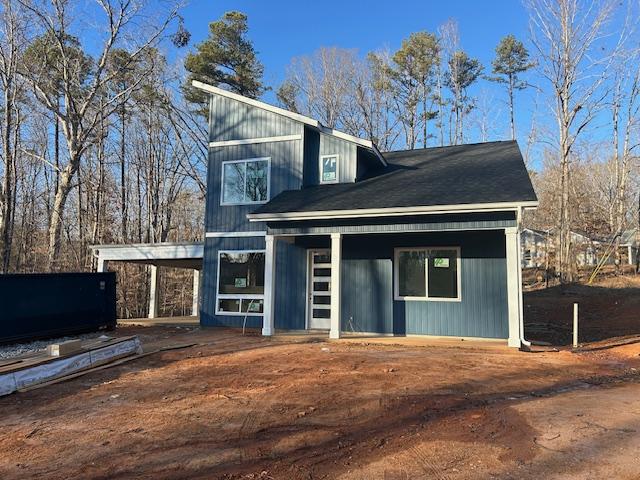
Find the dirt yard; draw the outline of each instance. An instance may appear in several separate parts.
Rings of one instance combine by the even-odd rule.
[[[139,334],[147,351],[161,346],[198,342],[198,346],[158,353],[49,387],[0,398],[0,477],[4,480],[34,478],[63,479],[385,479],[574,479],[597,478],[638,479],[640,475],[640,343],[582,354],[568,352],[523,353],[500,347],[480,347],[464,343],[465,347],[386,345],[367,343],[311,341],[304,337],[282,337],[271,340],[230,331],[144,327],[119,328],[119,335]]]
[[[527,338],[547,342],[553,345],[569,345],[572,341],[573,303],[579,303],[579,339],[580,343],[599,341],[611,338],[640,335],[640,275],[628,274],[620,277],[609,276],[592,285],[576,284],[563,287],[558,286],[524,293],[524,311],[525,329]]]

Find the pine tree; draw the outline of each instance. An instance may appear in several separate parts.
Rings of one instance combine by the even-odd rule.
[[[506,35],[500,42],[496,48],[496,58],[492,61],[493,69],[493,73],[500,76],[488,78],[489,80],[501,83],[506,84],[509,98],[510,118],[511,137],[514,141],[516,135],[515,123],[514,116],[514,94],[515,90],[523,90],[528,86],[527,82],[520,80],[519,74],[527,71],[535,65],[529,58],[529,54],[523,43],[515,38],[513,35]]]
[[[186,100],[191,103],[197,104],[206,116],[208,101],[207,95],[191,86],[192,80],[197,80],[216,86],[223,86],[236,93],[253,98],[259,97],[264,90],[262,82],[263,66],[258,59],[252,43],[246,36],[248,28],[246,15],[240,12],[235,11],[225,13],[220,20],[213,22],[209,25],[209,37],[196,46],[196,52],[188,54],[185,60],[185,68],[189,73],[186,84],[183,88]]]

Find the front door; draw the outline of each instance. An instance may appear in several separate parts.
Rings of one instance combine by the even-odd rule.
[[[307,329],[330,329],[331,323],[330,319],[331,313],[331,251],[326,249],[321,250],[309,250],[308,265],[308,294],[307,317]]]

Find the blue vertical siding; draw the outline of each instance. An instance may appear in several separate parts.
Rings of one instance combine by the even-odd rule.
[[[303,142],[299,140],[279,142],[210,148],[207,188],[206,219],[206,231],[240,231],[265,230],[264,224],[250,223],[245,216],[256,209],[259,205],[236,205],[224,206],[220,205],[221,199],[222,165],[224,161],[240,160],[266,157],[270,158],[270,199],[285,190],[298,189],[302,187],[302,162],[295,159],[302,159]]]
[[[508,328],[506,285],[505,234],[501,231],[483,231],[477,232],[436,233],[395,235],[363,235],[344,237],[343,304],[341,323],[344,331],[363,331],[383,333],[478,337],[493,338],[508,338]],[[393,278],[393,268],[394,248],[413,246],[461,246],[461,302],[438,301],[394,301]]]
[[[344,258],[341,280],[342,307],[341,330],[345,332],[393,333],[393,282],[392,263],[391,259],[379,258]]]
[[[319,156],[338,154],[338,182],[345,183],[354,182],[356,177],[357,163],[357,146],[353,143],[330,135],[320,134]],[[306,163],[309,168],[314,168],[319,171],[319,157],[315,159],[315,167],[313,160]]]
[[[305,247],[283,241],[277,241],[276,264],[275,312],[274,323],[276,329],[299,330],[305,329],[306,323],[307,251]]]
[[[269,137],[296,134],[300,133],[300,123],[287,117],[228,98],[217,95],[211,95],[209,126],[209,142]]]

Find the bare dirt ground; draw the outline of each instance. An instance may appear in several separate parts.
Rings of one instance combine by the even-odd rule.
[[[555,345],[569,345],[572,341],[573,303],[577,302],[579,306],[579,342],[593,342],[618,337],[640,335],[640,275],[628,274],[620,277],[609,276],[591,285],[575,284],[563,287],[559,286],[524,293],[524,313],[525,329],[528,339],[540,340]]]
[[[100,479],[416,479],[575,479],[598,478],[637,479],[640,475],[640,343],[580,354],[563,351],[532,354],[500,348],[384,345],[369,343],[310,341],[307,337],[266,339],[222,330],[194,330],[163,327],[124,327],[117,334],[139,334],[147,351],[159,346],[198,342],[199,346],[153,354],[137,360],[45,388],[0,398],[0,479]]]

